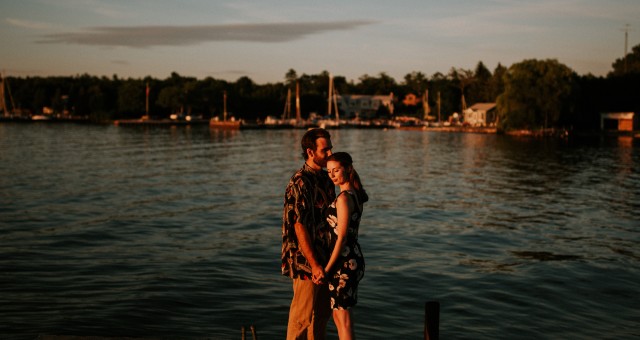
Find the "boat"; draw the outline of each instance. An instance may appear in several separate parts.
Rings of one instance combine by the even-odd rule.
[[[217,117],[211,118],[209,122],[209,127],[217,129],[240,129],[242,122],[241,120],[237,120],[233,117],[227,121],[227,93],[228,92],[224,91],[223,110],[223,119],[221,120]]]
[[[305,128],[309,126],[309,122],[301,118],[300,95],[300,89],[299,84],[296,80],[296,82],[295,111],[296,109],[295,117],[292,116],[291,107],[292,96],[291,89],[288,89],[283,113],[280,119],[272,116],[267,116],[263,123],[262,121],[261,127],[269,129],[282,129]]]
[[[331,128],[332,129],[339,128],[340,126],[340,122],[332,119],[324,119],[318,121],[318,124],[320,128],[327,129]]]
[[[9,86],[9,85],[3,72],[0,76],[0,110],[3,118],[14,118],[15,114],[15,107]],[[9,98],[12,108],[11,110],[7,102],[7,97]]]
[[[44,121],[49,120],[52,118],[49,116],[45,115],[41,114],[43,115],[33,115],[31,118],[32,120],[37,121]]]
[[[281,118],[277,118],[273,116],[267,116],[265,120],[261,123],[261,127],[268,129],[291,129],[295,127],[300,120],[299,92],[299,88],[296,82],[296,118],[292,118],[291,113],[291,89],[288,89],[284,110]]]
[[[216,117],[210,120],[209,125],[211,128],[228,129],[240,129],[242,124],[243,123],[239,120],[220,120]]]
[[[295,127],[297,123],[295,119],[278,119],[272,116],[267,116],[263,123],[262,122],[262,127],[269,129],[290,129]]]
[[[332,74],[329,74],[328,106],[327,115],[327,119],[320,120],[318,123],[321,128],[340,128],[340,123],[339,112],[337,102],[338,95],[336,90],[334,86]],[[332,119],[332,111],[335,110],[335,117],[336,118]]]

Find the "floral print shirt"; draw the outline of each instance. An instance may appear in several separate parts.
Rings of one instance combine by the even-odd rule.
[[[326,263],[328,244],[330,238],[324,215],[328,206],[335,198],[335,187],[325,170],[316,171],[306,164],[291,177],[285,191],[282,230],[282,264],[281,269],[282,275],[288,276],[292,278],[311,279],[312,275],[311,266],[302,253],[295,231],[295,223],[300,223],[306,227],[316,252],[317,259],[322,264]]]

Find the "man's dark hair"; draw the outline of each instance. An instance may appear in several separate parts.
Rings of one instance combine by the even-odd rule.
[[[324,139],[330,140],[331,136],[327,130],[320,128],[314,128],[308,130],[304,135],[301,140],[302,154],[304,159],[307,160],[308,156],[306,150],[309,148],[316,151],[316,143],[317,139],[322,138],[326,138]]]

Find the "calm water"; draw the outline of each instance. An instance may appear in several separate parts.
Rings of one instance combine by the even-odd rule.
[[[291,293],[290,280],[280,275],[280,231],[283,190],[289,177],[302,163],[298,148],[302,130],[221,132],[202,127],[147,128],[46,124],[0,124],[0,337],[32,340],[39,334],[185,338],[240,339],[240,327],[255,325],[260,339],[283,339]],[[441,302],[440,332],[442,339],[628,339],[640,337],[640,139],[597,138],[590,140],[529,140],[502,136],[389,130],[332,130],[335,150],[350,151],[372,200],[365,207],[360,239],[368,265],[356,312],[356,331],[361,339],[422,339],[425,301],[434,300]],[[329,333],[337,338],[331,323]]]

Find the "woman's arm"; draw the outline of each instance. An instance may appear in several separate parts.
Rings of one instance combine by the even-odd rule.
[[[302,253],[307,260],[312,270],[312,280],[323,280],[325,273],[323,272],[324,268],[322,266],[317,260],[315,253],[312,246],[311,239],[306,228],[302,223],[296,222],[294,226],[295,226],[295,231],[299,244]]]
[[[335,246],[331,254],[331,256],[325,268],[325,272],[329,273],[332,268],[337,261],[347,241],[347,232],[349,225],[351,213],[353,209],[351,201],[347,195],[339,195],[336,204],[338,222],[336,227],[337,239]]]

